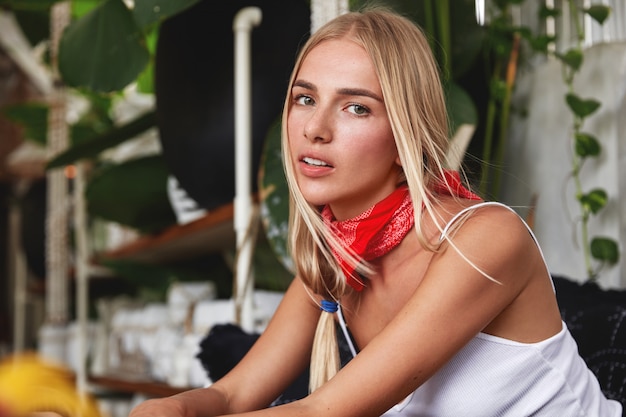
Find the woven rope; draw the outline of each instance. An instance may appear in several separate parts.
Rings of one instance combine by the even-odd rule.
[[[328,21],[341,14],[346,13],[349,9],[348,4],[348,0],[311,0],[311,34]]]
[[[47,174],[46,260],[47,282],[46,307],[47,323],[65,324],[68,319],[68,238],[68,185],[63,170],[56,169]],[[51,10],[51,65],[55,82],[55,86],[50,98],[48,120],[47,153],[50,158],[64,151],[68,146],[69,138],[66,117],[66,102],[64,89],[59,81],[58,70],[58,47],[61,34],[70,21],[70,1],[55,3]]]

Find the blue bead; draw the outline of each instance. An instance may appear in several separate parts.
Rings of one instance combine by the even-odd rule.
[[[332,313],[333,313],[337,312],[338,308],[338,303],[334,301],[324,300],[322,300],[321,303],[320,309],[325,312]]]

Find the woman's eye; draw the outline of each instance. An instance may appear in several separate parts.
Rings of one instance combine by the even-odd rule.
[[[348,106],[349,111],[354,114],[357,115],[364,115],[369,113],[369,109],[367,107],[357,104],[352,104]]]
[[[301,96],[297,96],[295,99],[296,104],[307,106],[312,105],[314,104],[314,100],[310,97],[309,96],[299,95]]]

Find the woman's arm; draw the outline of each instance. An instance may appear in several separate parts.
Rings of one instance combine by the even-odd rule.
[[[129,417],[207,417],[228,414],[267,407],[274,400],[297,378],[309,363],[313,337],[320,311],[305,289],[303,284],[297,277],[291,284],[277,310],[266,329],[247,354],[231,372],[209,387],[191,390],[168,398],[149,400],[141,404],[133,410]]]
[[[489,280],[453,248],[448,247],[434,256],[420,285],[405,305],[386,327],[351,361],[329,382],[304,399],[273,408],[244,412],[264,407],[297,375],[308,360],[314,327],[319,313],[300,283],[288,290],[294,294],[285,300],[268,330],[238,367],[212,387],[211,395],[203,397],[193,393],[182,394],[197,411],[212,409],[215,414],[162,414],[170,416],[186,416],[226,414],[236,414],[241,417],[294,417],[298,416],[353,417],[379,416],[420,386],[475,336],[499,316],[524,290],[530,281],[544,269],[536,246],[525,227],[516,215],[503,208],[485,207],[475,212],[456,233],[453,241],[462,254],[500,283]],[[160,414],[146,412],[131,417],[156,416]],[[287,366],[276,369],[277,363],[286,362]],[[305,350],[307,355],[297,354],[296,350]],[[306,319],[293,317],[305,313]],[[294,341],[293,349],[287,347]]]
[[[403,399],[427,380],[475,336],[512,304],[532,279],[545,279],[545,270],[535,244],[517,215],[499,207],[485,207],[476,211],[457,232],[454,242],[460,251],[486,273],[501,283],[493,282],[466,261],[457,251],[449,247],[435,255],[420,285],[394,319],[345,367],[333,379],[303,400],[249,414],[253,416],[291,417],[296,416],[355,417],[378,416]]]

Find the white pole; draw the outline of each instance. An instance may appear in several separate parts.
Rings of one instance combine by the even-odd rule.
[[[482,26],[484,26],[485,22],[485,0],[475,0],[475,12],[477,23]]]
[[[234,212],[234,228],[236,233],[237,251],[235,285],[236,290],[233,296],[236,308],[235,317],[243,330],[252,331],[254,326],[252,297],[253,291],[252,268],[251,268],[254,243],[250,238],[253,234],[249,233],[252,223],[251,151],[251,87],[250,34],[254,26],[258,26],[262,19],[262,13],[260,9],[255,7],[247,7],[239,11],[233,21],[234,43],[235,119],[235,189]]]

